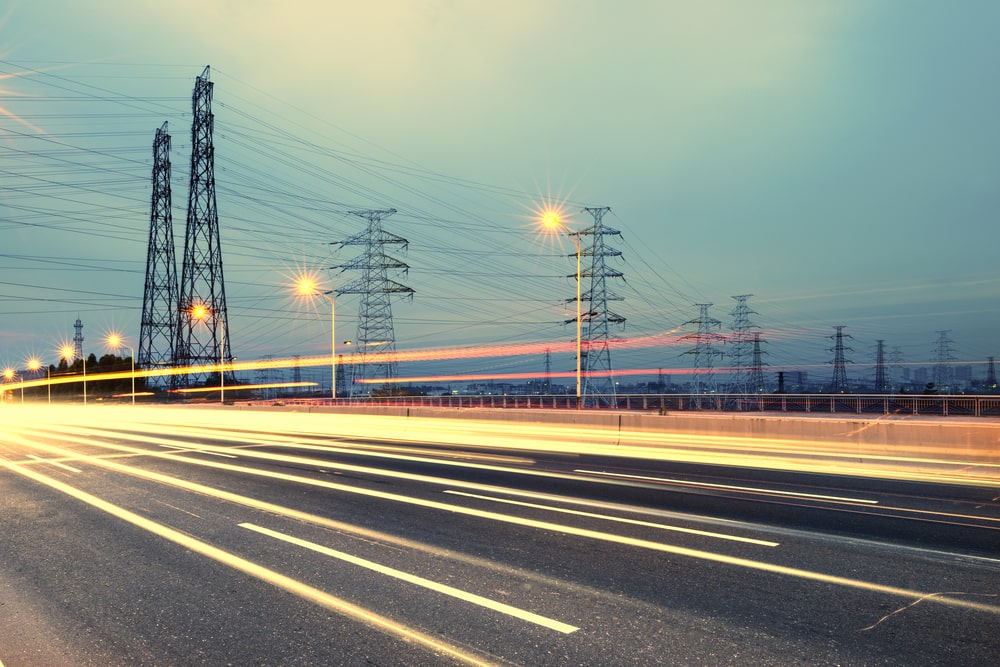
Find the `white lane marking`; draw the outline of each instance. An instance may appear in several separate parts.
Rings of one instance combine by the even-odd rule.
[[[239,526],[364,568],[471,603],[566,634],[574,632],[580,628],[477,595],[392,568],[311,542],[249,523],[241,523]]]
[[[444,493],[521,506],[581,516],[662,529],[721,539],[743,542],[772,547],[778,546],[779,543],[688,528],[619,517],[526,502],[487,496],[452,490],[445,490]]]
[[[200,453],[212,455],[220,457],[236,459],[237,456],[200,448],[181,447],[172,445],[161,444],[158,446],[175,450],[179,453]]]
[[[3,467],[67,495],[169,541],[287,591],[340,614],[366,623],[385,632],[419,644],[433,651],[451,656],[464,663],[486,667],[493,663],[471,654],[467,650],[363,608],[207,543],[165,525],[153,521],[25,466],[4,461]]]
[[[581,469],[577,469],[573,472],[584,474],[591,474],[610,477],[662,482],[692,486],[696,486],[728,490],[747,491],[774,495],[791,496],[824,500],[873,504],[878,504],[877,500],[832,496],[753,487],[719,484],[679,479],[663,478],[649,476],[633,475]]]
[[[38,461],[44,463],[59,467],[75,473],[80,473],[83,471],[81,470],[59,462],[43,458],[32,454],[26,455],[30,458]],[[2,663],[0,663],[0,667],[2,667]]]

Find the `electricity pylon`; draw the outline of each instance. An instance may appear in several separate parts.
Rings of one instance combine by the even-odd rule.
[[[714,376],[714,364],[713,357],[725,354],[713,346],[724,342],[724,338],[717,332],[721,325],[720,321],[708,315],[708,308],[714,304],[695,304],[700,310],[699,317],[684,323],[697,325],[697,332],[693,334],[687,334],[680,338],[695,341],[695,346],[685,353],[694,355],[692,393],[696,395],[717,393],[717,389]]]
[[[952,346],[953,341],[949,339],[947,335],[950,331],[946,330],[937,332],[939,335],[934,347],[935,359],[935,365],[933,369],[933,381],[938,392],[948,393],[952,393],[952,370],[950,364],[955,358],[952,352]]]
[[[846,363],[851,363],[845,357],[845,350],[853,350],[844,346],[844,338],[851,338],[851,336],[843,334],[844,325],[835,325],[836,335],[829,337],[835,340],[834,348],[830,350],[834,352],[834,360],[831,362],[834,367],[831,389],[831,393],[848,393],[849,389],[846,371]]]
[[[169,157],[171,138],[167,131],[168,125],[165,121],[156,132],[153,144],[152,190],[146,272],[137,361],[139,368],[147,370],[162,369],[172,364],[175,344],[177,319],[178,289],[171,207],[171,167]],[[169,377],[153,375],[147,378],[147,385],[166,389],[170,384]]]
[[[350,213],[367,221],[366,230],[338,243],[342,246],[362,246],[364,250],[361,255],[336,268],[361,271],[359,278],[335,290],[336,295],[361,294],[353,375],[349,395],[370,394],[379,382],[386,386],[396,377],[395,342],[391,306],[391,294],[403,294],[412,297],[414,290],[388,277],[390,271],[406,273],[409,265],[385,253],[385,246],[394,245],[406,250],[408,240],[383,230],[382,220],[395,213],[396,209],[354,211]]]
[[[593,217],[594,224],[578,232],[581,238],[588,236],[592,237],[591,244],[581,250],[581,257],[590,257],[589,268],[581,268],[581,278],[590,277],[590,288],[579,297],[587,306],[581,309],[582,327],[582,363],[584,379],[581,395],[584,406],[616,406],[616,387],[613,374],[609,343],[609,324],[623,324],[626,318],[608,309],[608,301],[622,301],[622,297],[609,290],[606,282],[608,278],[622,278],[624,274],[606,264],[607,257],[621,257],[621,252],[607,245],[605,241],[606,236],[622,235],[619,231],[603,224],[603,216],[610,211],[610,207],[588,207],[583,209]],[[575,318],[567,322],[574,322]]]
[[[886,342],[882,339],[877,340],[874,388],[875,393],[880,394],[884,394],[889,393],[889,383],[887,378],[884,348]]]
[[[224,365],[232,360],[219,230],[214,170],[213,117],[211,108],[214,84],[209,79],[210,69],[207,65],[196,81],[192,96],[193,111],[190,180],[183,261],[178,305],[174,363],[179,366]],[[196,370],[187,375],[187,385],[207,381],[211,373]],[[230,371],[220,374],[220,383],[233,378]],[[179,376],[175,376],[177,383],[183,383]]]
[[[750,373],[750,364],[753,351],[754,339],[758,341],[758,353],[759,351],[759,336],[755,336],[750,330],[757,327],[750,321],[750,314],[758,314],[749,308],[747,301],[752,295],[746,294],[730,297],[736,300],[736,304],[730,314],[733,318],[731,326],[732,335],[728,338],[729,348],[728,354],[732,371],[732,378],[728,390],[728,394],[743,395],[750,393],[756,393],[756,389],[751,388]]]

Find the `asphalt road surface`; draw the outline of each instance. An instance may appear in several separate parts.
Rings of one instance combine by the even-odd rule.
[[[368,437],[338,433],[337,416],[291,415],[271,420],[229,412],[96,407],[81,411],[0,410],[0,665],[11,667],[78,665],[983,665],[996,666],[1000,653],[1000,492],[996,486],[827,474],[620,456],[535,445],[527,428],[517,448],[497,446],[488,427],[445,445],[430,435],[373,429]]]

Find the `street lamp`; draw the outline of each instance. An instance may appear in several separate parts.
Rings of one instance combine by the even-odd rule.
[[[220,361],[219,365],[220,371],[220,403],[224,404],[224,393],[225,389],[224,382],[225,360],[225,327],[223,323],[220,328],[218,319],[212,311],[205,305],[201,303],[196,303],[190,307],[189,313],[193,320],[203,321],[210,316],[219,328],[220,349],[219,352]]]
[[[60,356],[68,362],[75,361],[76,356],[75,348],[70,345],[64,345],[60,350]],[[80,359],[82,360],[83,368],[83,400],[85,406],[87,403],[86,378],[86,358],[81,355]]]
[[[4,369],[3,374],[4,379],[9,383],[13,382],[18,376],[15,369],[8,367]],[[21,383],[20,392],[21,402],[22,406],[24,401],[23,390],[23,377],[20,378]]]
[[[581,252],[580,233],[572,231],[560,218],[557,211],[546,211],[542,217],[542,224],[544,228],[551,230],[562,229],[573,239],[576,251],[576,387],[577,407],[580,408],[581,392],[581,345],[582,335],[581,290]]]
[[[321,291],[313,278],[307,276],[300,279],[296,286],[296,292],[298,296],[309,298],[316,296],[324,296],[329,300],[331,307],[331,397],[335,401],[337,397],[336,376],[337,367],[336,344],[335,321],[335,300],[333,290]]]
[[[124,347],[130,350],[131,370],[131,400],[133,407],[135,404],[135,367],[134,362],[135,358],[134,349],[130,346],[126,345],[123,339],[118,333],[112,332],[107,335],[106,342],[109,348],[113,349],[117,352],[120,348]]]
[[[32,357],[27,362],[27,368],[33,372],[37,372],[40,370],[42,362],[36,357]],[[46,366],[47,381],[46,385],[47,389],[47,396],[48,404],[51,405],[51,366]]]

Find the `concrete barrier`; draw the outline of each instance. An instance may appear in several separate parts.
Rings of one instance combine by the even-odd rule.
[[[663,442],[675,443],[678,436],[730,439],[735,442],[782,445],[802,451],[851,453],[864,458],[899,458],[1000,465],[1000,419],[893,415],[869,418],[839,415],[790,415],[786,413],[713,413],[709,412],[661,414],[627,411],[465,408],[433,408],[377,405],[373,406],[276,405],[264,403],[241,405],[242,409],[354,414],[412,419],[449,419],[486,421],[501,424],[534,424],[582,429],[592,436],[598,432],[607,434],[608,445],[657,446],[657,433],[664,436]]]

